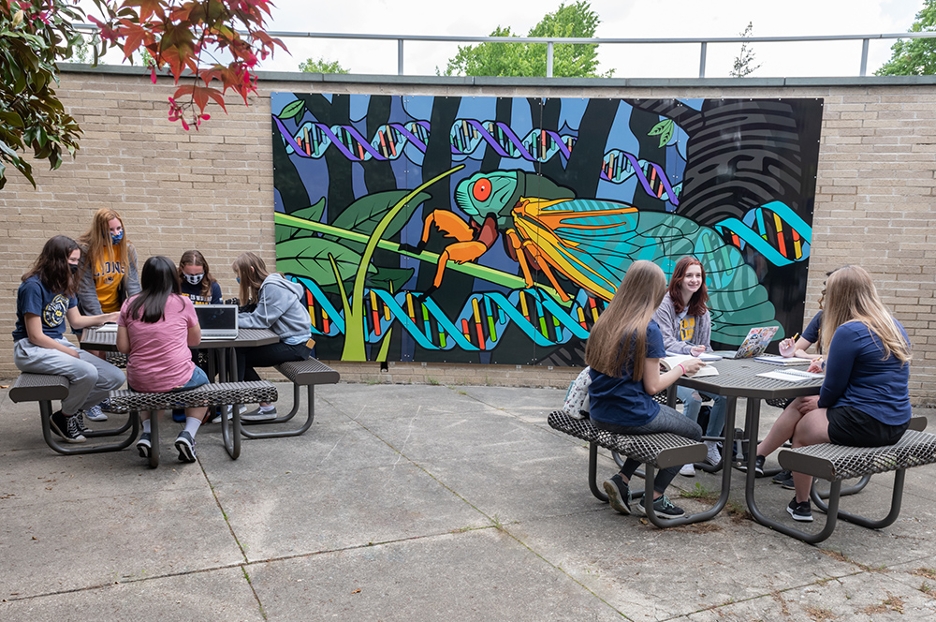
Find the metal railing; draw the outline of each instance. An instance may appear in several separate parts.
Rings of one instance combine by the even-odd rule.
[[[614,45],[627,44],[700,44],[699,78],[706,77],[706,60],[709,43],[774,43],[862,41],[859,75],[863,77],[867,75],[869,45],[872,40],[888,40],[936,37],[936,32],[917,32],[841,35],[717,37],[659,38],[575,38],[464,36],[330,33],[282,31],[268,31],[269,36],[284,39],[336,39],[372,41],[397,41],[397,75],[404,75],[404,42],[491,43],[513,44],[518,43],[546,44],[546,78],[553,77],[554,45],[577,44]],[[75,24],[77,30],[96,32],[98,28],[92,24]]]

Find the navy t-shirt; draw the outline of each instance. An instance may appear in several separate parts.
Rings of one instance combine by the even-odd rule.
[[[819,340],[823,312],[821,309],[812,319],[802,333],[801,337],[812,344],[816,344]]]
[[[68,309],[77,306],[77,298],[50,291],[41,281],[37,275],[33,275],[19,285],[17,296],[17,317],[15,327],[12,335],[14,340],[22,339],[27,337],[25,322],[25,314],[33,314],[40,317],[44,334],[54,339],[62,339],[66,327],[65,322]]]
[[[825,408],[850,406],[887,425],[901,425],[909,421],[912,413],[909,396],[909,364],[903,364],[893,355],[882,361],[884,351],[879,339],[867,326],[858,321],[850,321],[838,327],[833,335],[827,355],[826,376],[821,387],[818,406]],[[909,343],[909,339],[903,326],[895,320],[904,339]]]
[[[634,381],[625,367],[621,377],[608,376],[593,369],[589,371],[592,381],[589,387],[590,416],[593,420],[627,427],[637,427],[647,424],[655,418],[659,411],[659,404],[646,392],[642,381]],[[664,359],[666,355],[662,334],[657,323],[651,319],[647,329],[646,359]],[[645,373],[655,373],[658,371],[645,369]]]
[[[196,305],[205,304],[222,304],[222,294],[220,286],[217,281],[212,282],[211,286],[210,299],[202,294],[202,284],[193,285],[184,280],[184,277],[181,281],[181,292],[185,295]]]

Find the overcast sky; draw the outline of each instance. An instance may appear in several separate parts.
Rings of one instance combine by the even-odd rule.
[[[722,37],[739,35],[750,21],[755,36],[824,35],[898,33],[907,31],[924,0],[785,0],[777,3],[760,0],[660,0],[653,2],[629,0],[592,0],[591,7],[602,18],[597,37]],[[559,0],[475,0],[458,4],[433,0],[276,0],[268,31],[336,33],[487,36],[496,26],[510,27],[515,34],[525,35],[546,13],[557,10]],[[833,43],[759,43],[752,45],[760,66],[754,77],[797,76],[858,76],[861,41]],[[308,57],[336,60],[354,73],[396,74],[396,42],[289,39],[285,41],[292,54],[279,53],[260,67],[264,70],[294,71]],[[615,69],[615,77],[697,77],[699,64],[699,46],[695,44],[664,46],[603,45],[599,48],[600,70]],[[442,69],[457,50],[457,43],[405,43],[404,65],[406,74],[434,75],[436,66]],[[740,44],[709,45],[706,76],[727,77]],[[871,41],[868,74],[889,58],[891,41]]]

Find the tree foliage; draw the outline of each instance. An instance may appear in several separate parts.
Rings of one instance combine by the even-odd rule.
[[[326,61],[323,56],[317,59],[309,58],[299,64],[299,71],[307,73],[336,74],[345,74],[349,73],[349,69],[342,67],[338,61]]]
[[[755,58],[753,48],[749,46],[748,41],[743,41],[741,47],[739,54],[734,60],[733,67],[729,72],[729,77],[743,78],[760,68],[761,64],[752,66]],[[747,38],[752,37],[753,29],[753,25],[750,21],[743,32],[738,34],[742,37]]]
[[[896,75],[931,75],[936,74],[936,38],[914,38],[906,40],[899,40],[891,47],[892,53],[891,59],[874,73],[879,76]],[[916,18],[908,32],[936,32],[936,0],[926,0],[923,9],[917,14]]]
[[[471,46],[459,46],[456,56],[449,60],[444,75],[488,76],[524,76],[533,77],[546,75],[547,45],[536,43],[505,43],[486,42]],[[546,14],[528,33],[527,37],[593,38],[601,19],[591,8],[588,0],[581,0],[569,5],[561,4],[555,12]],[[553,75],[557,77],[612,77],[613,69],[602,74],[598,74],[597,44],[554,44]],[[509,27],[503,28],[499,26],[489,36],[496,37],[518,37]]]
[[[6,164],[11,164],[35,186],[31,167],[22,154],[30,148],[36,158],[48,160],[53,170],[61,165],[63,151],[75,155],[81,130],[73,118],[66,113],[53,88],[58,85],[58,62],[66,61],[82,49],[83,37],[72,25],[87,18],[101,28],[94,56],[95,60],[112,48],[119,48],[131,62],[136,51],[147,59],[153,83],[162,70],[173,76],[177,87],[169,102],[169,121],[179,121],[186,130],[210,118],[204,111],[211,100],[225,110],[224,93],[232,89],[246,101],[249,94],[256,91],[256,64],[284,44],[266,34],[264,27],[272,5],[270,0],[90,0],[101,16],[88,15],[74,0],[0,0],[0,189],[6,183]],[[184,72],[191,74],[182,85]]]

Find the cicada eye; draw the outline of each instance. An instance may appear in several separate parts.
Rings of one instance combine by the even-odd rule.
[[[492,185],[489,179],[483,178],[474,183],[472,193],[475,199],[479,201],[486,201],[490,196],[492,189]]]

